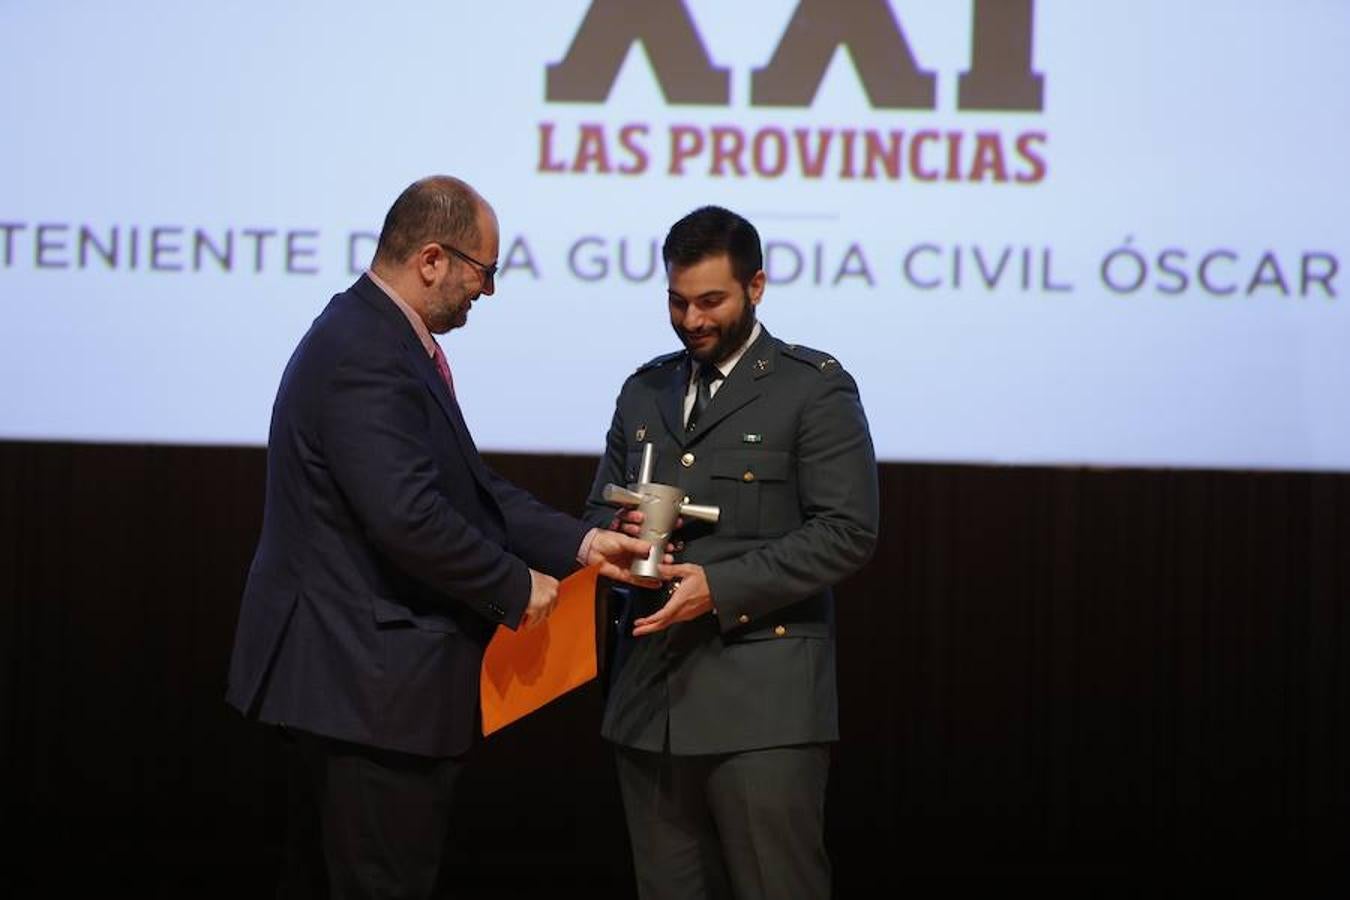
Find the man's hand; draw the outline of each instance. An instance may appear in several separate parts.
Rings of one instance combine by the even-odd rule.
[[[643,580],[637,578],[630,573],[629,567],[635,559],[644,559],[651,553],[651,544],[618,531],[596,530],[591,542],[586,561],[587,565],[599,565],[599,574],[607,578],[632,584],[644,584]]]
[[[678,622],[688,621],[711,612],[713,607],[710,589],[703,569],[700,565],[683,563],[674,565],[665,564],[660,567],[662,578],[669,579],[669,598],[663,607],[651,615],[634,620],[633,636],[638,637],[659,632]]]
[[[543,623],[551,613],[558,600],[559,583],[557,579],[530,568],[531,592],[527,608],[521,623],[527,629],[532,629]]]
[[[624,508],[619,511],[609,525],[610,530],[619,531],[635,537],[640,534],[644,514],[637,509],[631,508]],[[677,553],[683,550],[684,542],[673,537],[668,543],[668,550],[672,553]],[[684,520],[681,516],[677,518],[672,530],[677,532],[684,524]],[[673,558],[668,554],[665,562],[672,562]]]

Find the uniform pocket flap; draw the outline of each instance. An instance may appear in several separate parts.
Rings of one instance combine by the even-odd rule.
[[[779,481],[787,479],[790,471],[790,454],[784,451],[756,450],[741,450],[739,451],[716,451],[711,463],[711,476],[717,478],[728,478],[750,482],[758,480],[770,480]]]

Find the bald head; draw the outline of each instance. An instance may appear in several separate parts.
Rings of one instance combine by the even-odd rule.
[[[380,235],[371,270],[405,304],[415,312],[434,335],[465,325],[471,305],[481,296],[494,294],[497,255],[499,250],[499,227],[492,207],[466,182],[447,176],[432,176],[418,181],[406,188],[391,206]]]
[[[488,206],[482,197],[464,181],[450,176],[431,176],[413,183],[402,192],[388,211],[378,242],[374,260],[376,266],[393,267],[405,262],[417,251],[428,243],[445,243],[459,247],[477,245],[481,237],[480,213]]]

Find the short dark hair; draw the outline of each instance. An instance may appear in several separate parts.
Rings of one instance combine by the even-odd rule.
[[[443,242],[458,246],[475,246],[481,237],[478,220],[481,198],[466,182],[449,176],[432,176],[415,181],[400,194],[388,211],[377,244],[375,260],[389,263],[402,263],[426,243]]]
[[[722,207],[709,205],[697,209],[683,217],[672,226],[663,245],[663,260],[668,270],[672,266],[686,267],[706,258],[724,253],[728,255],[734,277],[746,288],[754,275],[763,268],[763,256],[759,234],[753,225],[743,217]]]

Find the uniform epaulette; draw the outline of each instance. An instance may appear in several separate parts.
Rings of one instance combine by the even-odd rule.
[[[804,363],[822,372],[836,371],[841,369],[839,362],[833,357],[827,353],[800,345],[794,344],[783,345],[782,354],[799,362]]]
[[[634,375],[662,365],[684,356],[684,351],[676,351],[671,353],[665,354],[652,359],[641,365],[635,370]]]

